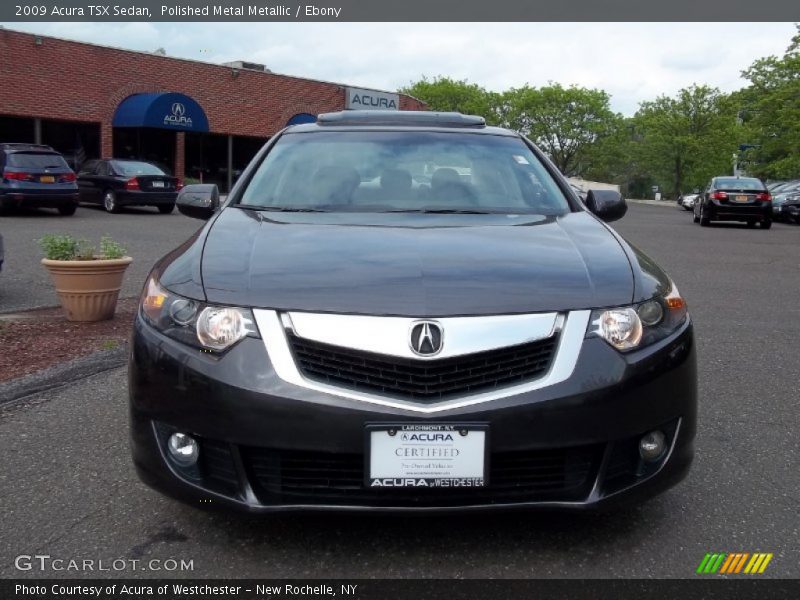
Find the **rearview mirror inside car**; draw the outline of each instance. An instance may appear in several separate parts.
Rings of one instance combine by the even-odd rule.
[[[184,187],[179,193],[177,197],[176,204],[180,212],[185,215],[193,218],[208,219],[218,210],[220,205],[219,190],[216,184],[192,184]]]
[[[608,222],[614,221],[620,219],[626,214],[627,208],[626,202],[619,192],[612,190],[589,190],[586,199],[585,203],[588,209],[603,221]]]

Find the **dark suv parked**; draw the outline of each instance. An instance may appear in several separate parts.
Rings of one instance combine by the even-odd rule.
[[[317,123],[291,126],[273,137],[251,162],[221,209],[215,185],[187,186],[177,198],[180,212],[210,220],[196,235],[159,261],[147,279],[133,333],[129,375],[133,460],[144,482],[186,501],[251,510],[396,510],[423,511],[517,507],[587,508],[651,496],[677,483],[690,469],[696,425],[696,369],[692,322],[677,287],[659,267],[605,224],[625,215],[626,202],[614,191],[589,191],[584,205],[542,151],[515,132],[486,126],[482,118],[451,113],[353,112],[320,115]]]
[[[32,144],[10,143],[0,143],[0,204],[3,208],[20,207],[40,207],[55,208],[63,215],[73,215],[77,207],[78,192],[75,173],[70,169],[62,155],[49,146]]]
[[[702,195],[698,197],[694,204],[694,221],[702,226],[707,226],[714,220],[746,222],[749,227],[754,227],[757,222],[762,229],[769,229],[772,224],[772,210],[771,195],[762,181],[756,178],[723,176],[713,178]]]

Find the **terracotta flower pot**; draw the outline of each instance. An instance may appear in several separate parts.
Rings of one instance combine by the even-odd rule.
[[[67,261],[42,259],[41,262],[49,272],[57,291],[59,299],[69,321],[98,321],[111,319],[114,314],[125,270],[133,260],[130,256],[117,259],[73,260]]]

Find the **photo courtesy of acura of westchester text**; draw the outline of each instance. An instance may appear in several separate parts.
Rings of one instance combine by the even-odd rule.
[[[761,22],[737,4],[725,19],[670,22],[663,10],[651,21],[632,22],[611,8],[607,20],[484,22],[481,12],[423,23],[396,6],[383,22],[343,1],[340,13],[263,15],[205,20],[189,12],[206,5],[186,0],[164,21],[148,1],[132,4],[153,14],[55,19],[0,8],[0,478],[0,598],[341,596],[347,598],[518,597],[537,588],[480,588],[506,580],[529,586],[546,579],[584,580],[648,580],[656,599],[662,585],[687,598],[693,590],[758,590],[760,599],[800,596],[799,446],[800,406],[800,28],[790,18]]]

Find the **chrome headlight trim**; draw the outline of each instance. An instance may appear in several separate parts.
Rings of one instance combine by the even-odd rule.
[[[688,309],[676,286],[672,284],[668,292],[640,303],[618,307],[594,310],[591,315],[589,328],[586,333],[586,337],[600,337],[620,352],[628,352],[643,348],[666,337],[675,331],[688,317]],[[639,323],[640,333],[632,338],[630,343],[617,344],[609,336],[603,327],[604,318],[609,314],[622,311],[634,314]],[[654,310],[653,304],[658,305],[660,312]],[[647,318],[646,313],[650,313],[650,319]]]
[[[221,353],[227,350],[246,337],[260,337],[250,309],[246,308],[214,305],[193,300],[173,293],[162,286],[154,276],[150,276],[145,285],[140,301],[139,313],[144,321],[161,333],[184,344],[206,351]],[[202,328],[202,318],[210,312],[229,311],[235,313],[237,320],[237,334],[223,342],[215,343],[212,336]]]

